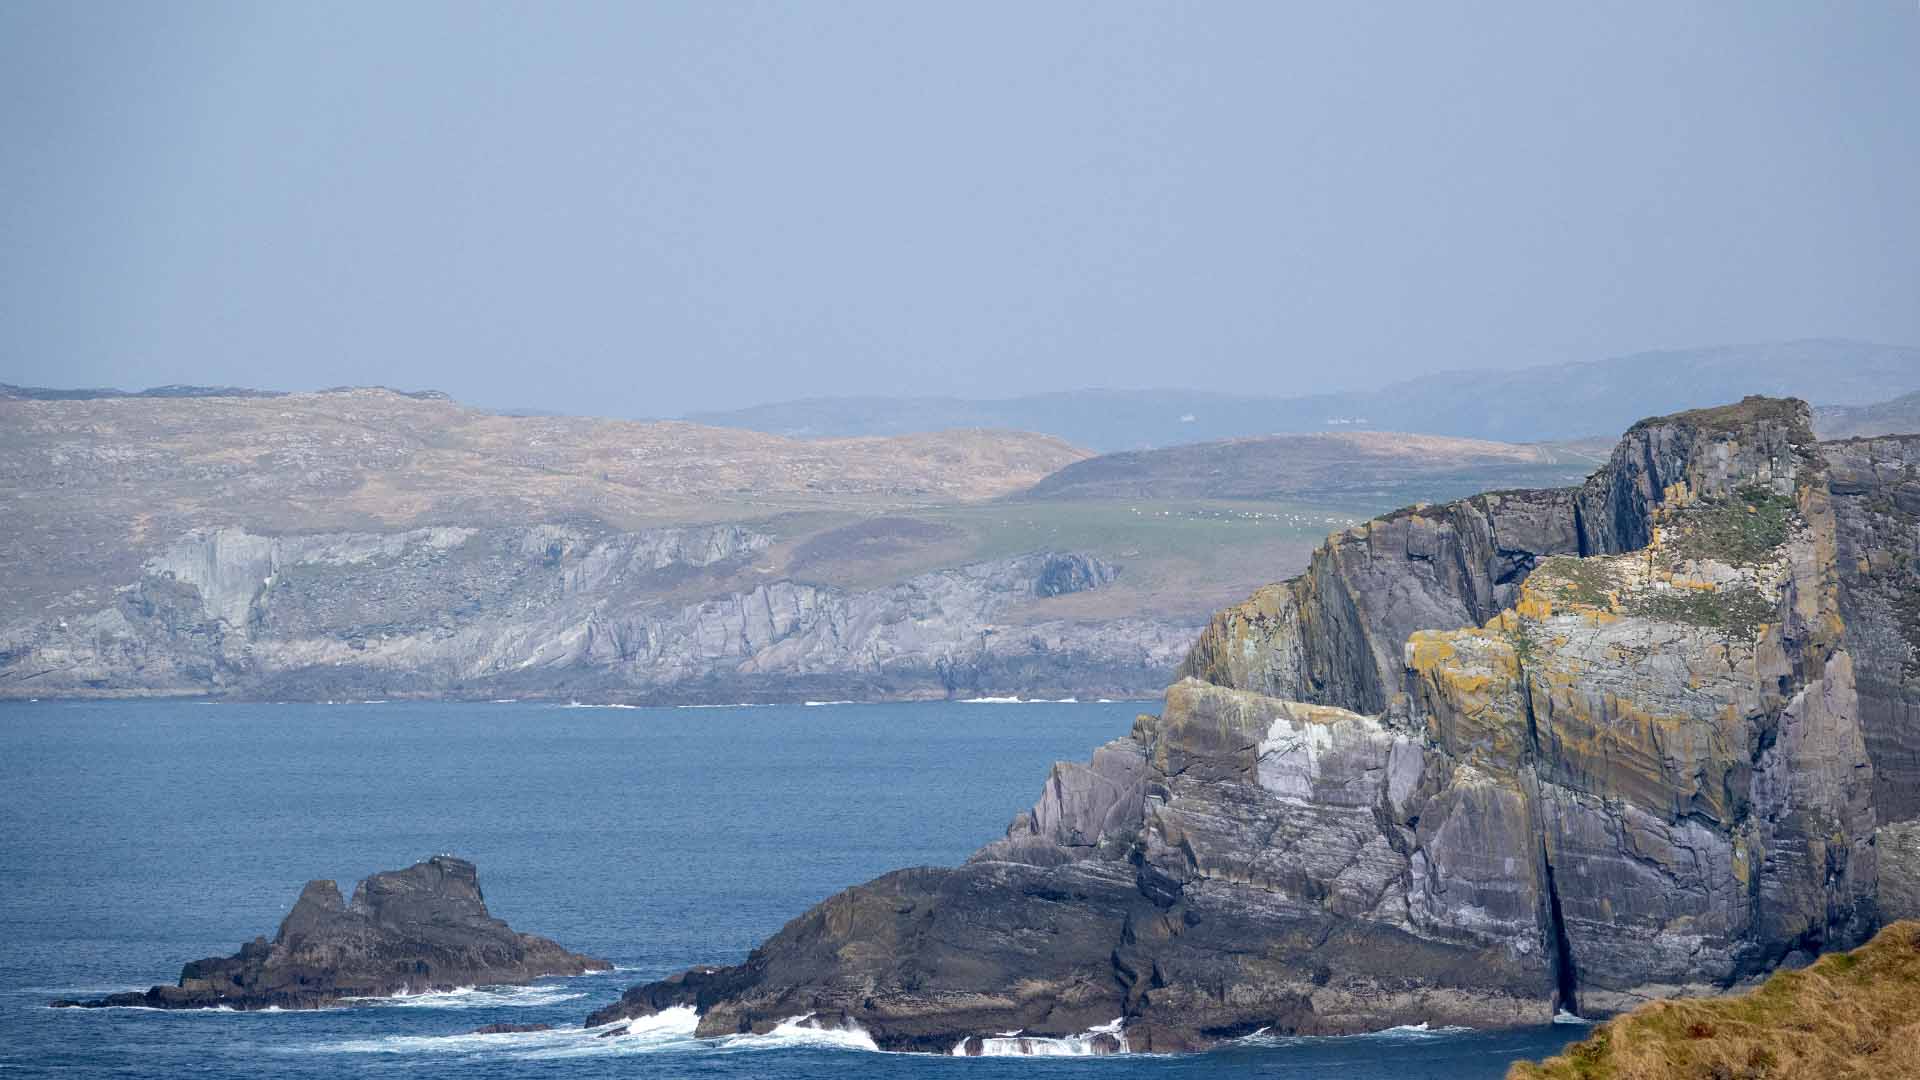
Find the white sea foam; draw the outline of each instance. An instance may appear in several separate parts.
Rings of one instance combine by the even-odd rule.
[[[858,702],[848,699],[840,700],[813,701],[811,700],[803,702],[804,706],[813,707],[856,704]]]
[[[773,707],[773,703],[760,703],[742,702],[744,703],[720,704],[681,704],[673,707],[681,709],[733,709],[740,708]]]
[[[1552,1022],[1556,1024],[1591,1025],[1594,1021],[1579,1016],[1564,1009],[1557,1010]]]
[[[441,1036],[389,1036],[312,1044],[298,1049],[322,1053],[360,1054],[395,1054],[520,1055],[546,1045],[558,1045],[581,1039],[582,1029],[560,1029],[543,1032],[445,1035]]]
[[[637,709],[642,707],[636,705],[621,703],[585,703],[575,700],[567,703],[560,707],[572,709]]]
[[[325,1053],[360,1054],[431,1054],[535,1060],[628,1053],[661,1049],[677,1044],[691,1048],[699,1045],[691,1038],[698,1015],[688,1006],[629,1022],[622,1034],[614,1035],[618,1024],[594,1028],[558,1028],[546,1031],[432,1036],[391,1036],[315,1044],[304,1049]]]
[[[1470,1033],[1475,1029],[1462,1026],[1444,1026],[1435,1028],[1425,1021],[1412,1025],[1402,1025],[1367,1034],[1360,1037],[1387,1038],[1419,1038]]]
[[[557,985],[462,987],[447,991],[403,992],[394,995],[381,997],[347,997],[343,1001],[395,1007],[454,1009],[509,1007],[536,1007],[556,1004],[586,997],[585,991],[572,991]]]
[[[984,696],[965,699],[961,699],[961,703],[976,704],[1044,704],[1049,703],[1072,704],[1080,703],[1078,699],[1072,696],[1056,699],[1034,698],[1022,698],[1016,695],[1009,696]],[[1099,699],[1104,702],[1109,699]]]
[[[352,1054],[430,1054],[517,1060],[549,1060],[678,1052],[719,1053],[805,1047],[877,1052],[877,1047],[868,1033],[852,1023],[837,1026],[823,1025],[810,1015],[789,1018],[764,1035],[745,1034],[703,1039],[694,1037],[699,1015],[691,1006],[679,1006],[645,1017],[595,1028],[563,1028],[540,1032],[387,1037],[312,1044],[297,1049],[313,1052]]]
[[[1244,1044],[1259,1046],[1296,1046],[1328,1041],[1353,1039],[1358,1040],[1409,1041],[1448,1037],[1472,1033],[1474,1029],[1461,1026],[1448,1026],[1434,1027],[1424,1021],[1417,1024],[1397,1026],[1377,1031],[1341,1036],[1277,1035],[1263,1028],[1236,1041]]]
[[[633,1018],[627,1022],[627,1036],[652,1036],[674,1034],[692,1037],[698,1022],[698,1012],[691,1006],[674,1006],[656,1013],[651,1016]]]
[[[1124,1018],[1117,1018],[1109,1023],[1095,1026],[1080,1034],[1068,1036],[1027,1036],[1016,1030],[982,1038],[979,1056],[993,1057],[1014,1056],[1093,1056],[1102,1052],[1095,1045],[1099,1036],[1111,1036],[1118,1041],[1117,1053],[1126,1053],[1130,1051],[1124,1031]],[[967,1039],[962,1039],[950,1053],[955,1056],[967,1056]]]
[[[717,1044],[720,1049],[772,1049],[784,1047],[823,1047],[878,1052],[878,1047],[868,1032],[849,1019],[838,1025],[823,1025],[812,1013],[783,1019],[772,1031],[762,1035],[745,1034],[723,1037]]]

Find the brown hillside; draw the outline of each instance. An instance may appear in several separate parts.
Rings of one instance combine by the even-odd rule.
[[[1920,1077],[1920,921],[1892,923],[1861,949],[1825,956],[1804,970],[1778,972],[1754,992],[1720,998],[1664,1001],[1648,1004],[1598,1027],[1590,1037],[1545,1062],[1515,1064],[1508,1080],[1876,1080]]]

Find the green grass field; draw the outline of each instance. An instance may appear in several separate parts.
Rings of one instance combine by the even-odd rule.
[[[1043,550],[1087,552],[1122,567],[1122,578],[1108,589],[1040,602],[1048,617],[1108,618],[1139,614],[1200,619],[1267,583],[1302,571],[1309,553],[1330,533],[1371,516],[1379,507],[1331,507],[1298,503],[1207,501],[1039,501],[1019,500],[891,512],[881,515],[795,515],[780,521],[789,572],[800,579],[856,588],[888,584],[930,570]]]

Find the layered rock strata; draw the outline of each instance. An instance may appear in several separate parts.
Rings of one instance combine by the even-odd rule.
[[[524,984],[546,976],[570,976],[611,969],[607,961],[571,952],[547,938],[518,932],[488,913],[473,864],[444,854],[402,870],[373,874],[359,883],[346,901],[333,880],[309,881],[273,939],[257,938],[232,955],[186,963],[176,984],[86,1000],[57,1000],[55,1007],[229,1008],[237,1010],[318,1008],[357,998],[452,990],[464,986]]]
[[[736,967],[702,968],[631,990],[592,1024],[691,1004],[705,1034],[765,1029],[795,1014],[860,1025],[884,1048],[953,1052],[1013,1030],[1026,1039],[1073,1038],[1121,1019],[1110,1048],[1189,1049],[1254,1032],[1344,1033],[1408,1023],[1498,1025],[1545,1021],[1562,1009],[1602,1015],[1656,997],[1713,992],[1862,939],[1916,896],[1915,693],[1920,687],[1920,489],[1915,488],[1920,437],[1817,445],[1801,402],[1751,398],[1737,405],[1644,421],[1629,431],[1608,464],[1579,489],[1496,493],[1398,512],[1329,538],[1304,574],[1214,618],[1162,710],[1082,764],[1056,765],[1036,806],[960,868],[901,870],[834,896],[788,925]]]
[[[1013,616],[1036,601],[1109,586],[1120,569],[1100,559],[1076,552],[1040,552],[920,574],[896,585],[850,589],[761,574],[754,562],[774,541],[769,534],[735,524],[626,532],[553,525],[488,529],[437,527],[397,533],[348,533],[271,537],[232,528],[193,531],[150,560],[110,606],[82,617],[0,626],[0,697],[106,694],[208,694],[270,699],[359,700],[407,697],[554,697],[658,703],[965,696],[982,693],[1141,695],[1162,684],[1200,627],[1180,620],[1123,619],[1094,622]]]

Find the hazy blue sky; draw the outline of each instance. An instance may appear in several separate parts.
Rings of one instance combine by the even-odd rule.
[[[371,382],[444,389],[476,403],[639,416],[845,392],[1000,394],[1081,386],[1181,385],[1280,393],[1369,385],[1422,370],[1595,358],[1639,349],[1826,335],[1920,344],[1920,7],[1913,0],[1597,3],[728,3],[524,4],[3,2],[0,9],[0,381],[71,386],[202,382],[297,388]]]

